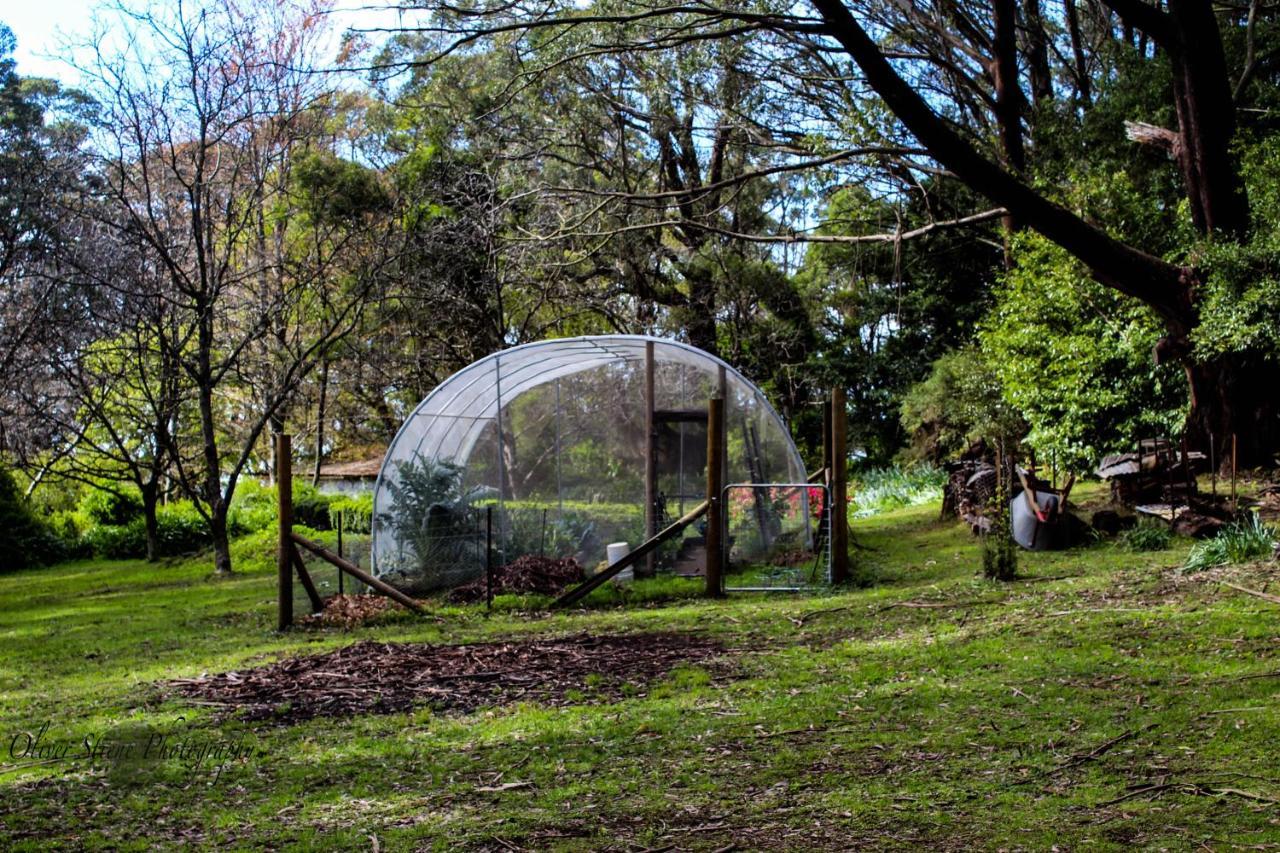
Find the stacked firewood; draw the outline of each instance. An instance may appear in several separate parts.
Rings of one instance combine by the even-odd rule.
[[[947,463],[945,469],[948,473],[948,479],[943,491],[942,518],[959,517],[975,532],[985,532],[989,526],[989,521],[985,516],[985,511],[996,493],[997,477],[995,465],[984,459],[964,459]]]

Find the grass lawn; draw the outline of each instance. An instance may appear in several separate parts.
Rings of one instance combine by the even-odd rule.
[[[667,581],[628,594],[606,593],[586,609],[548,615],[507,599],[492,617],[475,607],[439,607],[423,619],[400,614],[361,629],[273,632],[274,573],[268,536],[239,542],[240,572],[230,579],[210,578],[208,563],[83,562],[0,577],[0,849],[491,849],[643,850],[818,849],[1280,848],[1280,607],[1228,588],[1224,580],[1258,590],[1278,575],[1273,562],[1183,576],[1176,572],[1190,544],[1136,554],[1107,543],[1056,554],[1020,554],[1024,579],[1003,585],[979,579],[980,547],[960,524],[936,522],[937,507],[921,505],[856,522],[860,576],[877,579],[867,588],[820,595],[738,595],[716,603],[689,597],[690,585]],[[683,666],[622,698],[591,695],[555,706],[523,701],[455,715],[430,710],[289,722],[245,722],[177,698],[161,681],[260,665],[285,655],[316,653],[363,640],[439,643],[648,631],[694,632],[717,639],[727,651],[714,666]],[[214,759],[192,771],[190,755],[157,762],[83,757],[86,746],[137,744],[160,731],[176,743],[239,743],[252,753],[216,772]]]

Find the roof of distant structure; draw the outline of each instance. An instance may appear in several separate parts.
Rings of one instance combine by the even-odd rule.
[[[377,477],[382,466],[383,456],[379,456],[355,461],[328,463],[321,465],[318,476],[322,479],[364,479]]]

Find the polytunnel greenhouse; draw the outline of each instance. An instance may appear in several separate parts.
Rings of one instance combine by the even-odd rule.
[[[589,570],[604,561],[610,543],[637,543],[705,498],[707,470],[707,400],[715,395],[725,399],[726,479],[728,483],[804,483],[806,471],[785,423],[754,384],[717,357],[683,343],[641,336],[620,335],[567,338],[521,345],[483,358],[449,377],[413,410],[387,450],[375,488],[372,554],[374,574],[400,587],[421,592],[458,586],[484,573],[486,542],[499,562],[529,554],[574,558]],[[737,537],[738,547],[788,541],[810,536],[809,492],[801,490],[803,529],[787,538],[777,512],[767,522],[762,508],[779,498],[750,496],[759,529]],[[682,553],[676,542],[659,557],[658,568],[669,570]],[[646,517],[646,494],[652,497],[653,511]]]

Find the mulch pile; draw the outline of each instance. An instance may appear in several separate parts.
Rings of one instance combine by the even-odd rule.
[[[451,646],[361,642],[324,654],[292,657],[260,668],[168,682],[181,696],[253,719],[301,720],[321,716],[403,712],[424,704],[440,711],[466,713],[481,707],[524,701],[560,706],[576,703],[566,697],[572,691],[583,691],[597,699],[614,700],[624,695],[623,686],[641,687],[681,663],[705,661],[725,651],[716,641],[679,632],[628,635],[578,635],[567,638]],[[587,676],[597,676],[588,688]]]
[[[324,608],[321,612],[305,616],[299,621],[306,627],[332,627],[351,628],[381,615],[391,608],[399,608],[397,604],[387,597],[376,594],[357,595],[346,594],[331,596],[324,600]]]
[[[557,559],[529,555],[518,558],[512,562],[493,570],[493,594],[522,594],[537,593],[555,596],[568,587],[585,579],[583,568],[573,558]],[[486,579],[482,576],[467,584],[456,588],[448,595],[451,601],[461,603],[484,601],[486,597]]]

